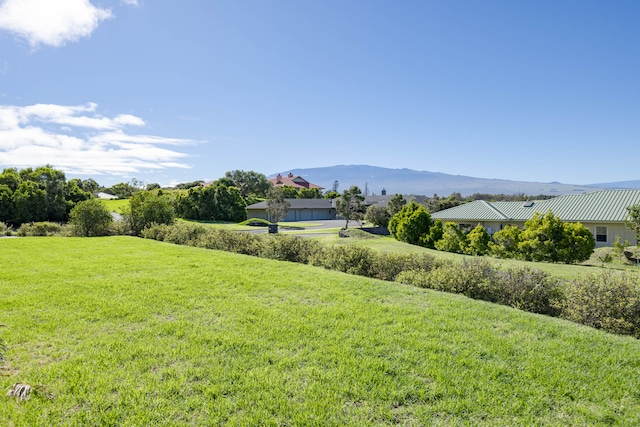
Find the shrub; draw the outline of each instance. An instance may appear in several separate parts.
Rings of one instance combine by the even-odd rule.
[[[562,307],[562,317],[575,322],[601,329],[615,333],[632,335],[640,339],[640,279],[634,275],[605,272],[600,274],[581,277],[573,280],[566,290],[566,298]]]
[[[489,252],[489,248],[488,244],[491,238],[486,229],[482,225],[478,224],[474,229],[467,234],[466,238],[467,244],[464,249],[465,253],[472,255],[484,255]]]
[[[236,253],[255,256],[259,256],[262,251],[262,241],[261,236],[250,233],[237,232],[219,229],[209,229],[199,239],[197,246],[206,248],[226,251]]]
[[[563,295],[563,289],[559,280],[552,277],[544,272],[528,268],[512,269],[505,271],[496,270],[488,261],[481,259],[471,259],[460,262],[443,262],[437,265],[430,271],[418,270],[404,271],[398,275],[397,281],[421,287],[454,293],[459,293],[471,298],[483,300],[509,306],[531,312],[558,316]]]
[[[466,237],[455,222],[448,222],[444,225],[442,238],[435,242],[435,248],[441,251],[444,251],[456,253],[464,253],[468,243]]]
[[[416,245],[429,246],[430,241],[425,239],[429,232],[432,222],[429,212],[424,206],[418,204],[414,201],[412,201],[404,207],[390,219],[388,228],[393,237],[400,241]]]
[[[104,204],[99,199],[89,199],[78,203],[70,212],[70,218],[69,222],[72,234],[85,237],[100,236],[104,236],[110,234],[110,227],[113,220],[112,216]]]
[[[307,239],[297,236],[291,236],[280,234],[269,234],[262,237],[262,243],[260,256],[264,258],[301,263],[308,263],[311,258],[320,250],[320,243],[311,239]]]
[[[526,311],[554,316],[559,316],[560,308],[564,294],[564,289],[560,280],[543,271],[525,267],[523,268],[512,268],[505,271],[498,271],[495,281],[483,283],[485,294],[482,299],[509,306]]]
[[[59,235],[63,232],[63,228],[60,224],[56,223],[48,222],[35,222],[30,223],[25,223],[20,226],[16,233],[19,236],[25,237],[26,236],[46,236]]]
[[[321,251],[317,252],[311,256],[309,262],[311,265],[324,267],[326,269],[339,271],[362,276],[371,277],[371,267],[374,254],[373,250],[366,247],[356,246],[337,245],[335,246],[324,246]]]
[[[11,236],[12,234],[12,229],[8,225],[3,222],[0,222],[0,236]]]
[[[377,226],[387,227],[391,216],[386,208],[381,206],[375,205],[370,205],[367,209],[364,219],[369,222]]]
[[[430,271],[436,264],[436,258],[427,254],[407,254],[385,253],[372,253],[373,257],[370,270],[370,276],[381,280],[394,281],[402,272],[417,271]]]

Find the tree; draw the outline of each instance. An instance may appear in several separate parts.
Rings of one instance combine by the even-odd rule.
[[[628,212],[625,223],[626,227],[635,232],[637,240],[637,244],[640,248],[640,204],[637,204],[627,207]]]
[[[348,227],[349,221],[353,220],[356,221],[360,221],[364,218],[363,207],[364,197],[361,193],[361,191],[357,186],[353,186],[349,189],[344,191],[340,197],[336,200],[336,209],[339,215],[346,221],[345,228],[346,230]]]
[[[520,234],[517,252],[524,260],[539,261],[572,263],[584,261],[590,257],[595,247],[595,240],[592,233],[580,223],[565,223],[549,211],[543,215],[536,211],[533,217],[525,223],[525,228]]]
[[[107,191],[109,193],[116,196],[120,199],[124,199],[129,198],[139,190],[139,189],[129,183],[121,182],[110,187]]]
[[[398,240],[411,244],[425,246],[429,245],[431,241],[427,238],[430,229],[433,224],[428,209],[412,200],[409,204],[405,206],[397,213],[393,216],[389,222],[389,230],[392,236]]]
[[[521,240],[521,236],[522,230],[516,226],[508,225],[501,230],[493,234],[492,240],[489,244],[490,250],[495,256],[505,258],[519,258],[519,244]]]
[[[324,196],[324,199],[328,199],[332,200],[337,198],[341,195],[339,193],[332,191],[328,191],[330,192],[326,192]]]
[[[247,200],[250,197],[265,197],[271,185],[265,175],[254,171],[233,170],[225,173],[225,177],[231,179],[233,182],[235,187],[237,187],[243,199]]]
[[[370,205],[367,209],[364,219],[369,222],[377,226],[387,227],[390,219],[389,211],[385,207],[377,205]]]
[[[163,224],[173,224],[175,220],[175,211],[168,197],[161,190],[147,191],[142,190],[137,192],[131,198],[129,202],[129,206],[122,215],[128,224],[131,231],[134,235],[139,235],[141,231],[152,223]]]
[[[284,198],[290,199],[297,198],[298,196],[298,189],[295,188],[291,186],[284,185],[284,186],[277,187],[280,188]]]
[[[482,225],[478,224],[475,228],[468,233],[466,237],[467,244],[465,248],[465,253],[471,255],[477,255],[481,256],[487,254],[489,251],[489,242],[491,238],[486,229]]]
[[[106,206],[99,199],[89,199],[78,203],[70,212],[70,218],[69,222],[75,235],[87,237],[108,235],[110,231],[110,226],[113,221],[112,216]]]
[[[435,248],[442,251],[457,253],[464,253],[468,243],[464,234],[458,227],[455,222],[447,222],[444,226],[442,239],[435,242]]]
[[[40,188],[38,184],[32,181],[23,181],[12,195],[14,206],[14,216],[11,222],[15,225],[21,224],[27,222],[47,221],[47,195],[44,189]]]
[[[558,244],[563,240],[564,230],[562,221],[549,210],[543,215],[536,211],[532,218],[525,223],[525,228],[521,235],[521,241],[518,248],[525,260],[532,261],[540,261],[557,262],[561,259],[558,253]]]
[[[322,193],[320,189],[318,188],[300,188],[297,194],[297,198],[304,199],[321,199],[322,197]]]
[[[271,187],[268,192],[266,201],[267,207],[266,211],[267,211],[268,218],[274,225],[286,217],[289,209],[291,205],[289,201],[285,200],[283,188],[281,187]]]
[[[389,201],[387,205],[387,210],[391,218],[402,209],[407,203],[407,202],[401,194],[395,194]]]
[[[0,223],[9,222],[13,222],[14,214],[13,196],[13,192],[9,186],[5,184],[0,184]]]
[[[595,239],[591,231],[580,223],[570,223],[566,222],[563,224],[564,234],[562,239],[558,246],[558,261],[569,264],[582,262],[588,260],[594,251],[595,245]]]

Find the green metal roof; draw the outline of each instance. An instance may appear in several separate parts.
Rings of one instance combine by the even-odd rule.
[[[547,200],[535,201],[530,207],[526,207],[524,202],[497,202],[475,201],[431,214],[434,219],[449,220],[490,221],[526,221],[532,217],[535,212],[545,213],[550,210],[563,221],[582,222],[624,222],[628,212],[627,207],[636,204],[640,204],[640,190],[603,190],[585,194],[567,195]]]

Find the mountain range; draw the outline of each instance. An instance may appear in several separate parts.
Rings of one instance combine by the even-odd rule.
[[[396,169],[365,165],[335,165],[337,166],[296,169],[278,172],[283,175],[291,173],[302,177],[310,182],[321,186],[328,190],[332,189],[336,180],[339,193],[355,184],[364,192],[366,189],[369,195],[380,195],[384,189],[389,194],[399,193],[405,194],[446,196],[458,192],[465,197],[476,193],[500,194],[551,195],[578,194],[595,191],[601,189],[626,188],[640,188],[640,180],[586,185],[578,185],[555,182],[546,183],[538,182],[516,181],[501,179],[490,179],[408,169]]]

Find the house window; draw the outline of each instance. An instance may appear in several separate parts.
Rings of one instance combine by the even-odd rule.
[[[605,226],[597,226],[596,229],[596,241],[599,242],[607,242],[607,227]]]
[[[473,228],[471,224],[460,223],[458,227],[459,229],[460,230],[465,233],[469,232]]]

